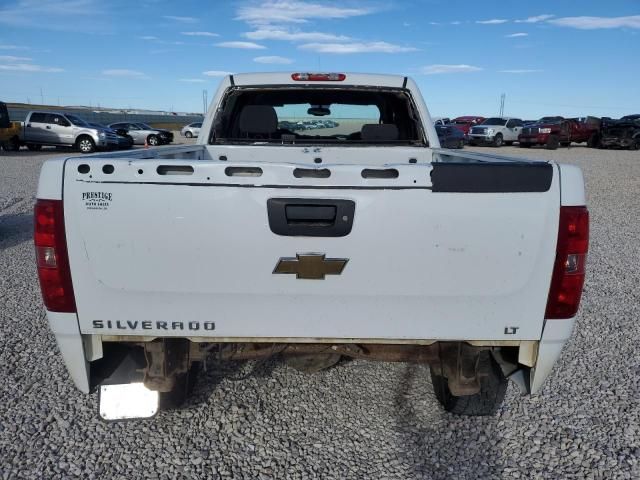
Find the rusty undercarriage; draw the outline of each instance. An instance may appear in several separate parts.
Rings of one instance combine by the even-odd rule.
[[[192,364],[212,359],[234,361],[265,359],[277,355],[282,356],[289,365],[302,371],[315,372],[334,365],[343,357],[389,362],[402,362],[427,364],[447,381],[452,394],[457,396],[477,394],[480,390],[480,379],[488,373],[483,362],[479,361],[481,352],[490,351],[499,362],[506,374],[518,368],[518,347],[473,346],[465,342],[436,342],[426,345],[386,344],[356,344],[290,343],[198,343],[183,339],[164,339],[135,344],[143,350],[146,365],[142,368],[145,384],[149,389],[168,392],[173,389],[179,376],[188,372]]]

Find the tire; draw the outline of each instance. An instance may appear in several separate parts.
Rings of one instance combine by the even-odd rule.
[[[594,133],[588,140],[586,145],[590,148],[598,148],[599,146],[600,140],[598,134]]]
[[[39,151],[42,149],[42,145],[30,144],[28,144],[27,147],[29,151]]]
[[[192,132],[188,131],[185,133],[185,137],[188,138],[192,138],[193,136]]]
[[[503,144],[503,138],[502,134],[499,133],[495,135],[495,136],[492,143],[492,146],[498,148],[502,146]]]
[[[158,136],[154,135],[150,135],[147,137],[147,141],[148,145],[153,146],[158,146],[160,143]]]
[[[76,147],[81,153],[85,154],[89,154],[95,152],[95,144],[92,138],[87,136],[82,136],[77,139],[76,143]]]
[[[442,406],[446,411],[459,415],[474,416],[485,416],[494,415],[502,404],[506,393],[508,380],[504,376],[499,366],[488,351],[482,351],[479,360],[481,366],[488,367],[489,375],[480,377],[481,391],[475,395],[461,396],[457,397],[452,395],[449,388],[447,379],[431,368],[431,377],[435,395]]]
[[[558,137],[554,136],[550,136],[548,139],[546,145],[545,143],[545,148],[549,150],[556,150],[559,146],[559,141]]]
[[[160,410],[176,410],[183,406],[192,393],[196,383],[198,375],[201,369],[201,364],[198,362],[194,362],[189,370],[185,373],[178,375],[173,389],[169,392],[160,392],[159,401]]]
[[[632,150],[640,150],[640,137],[637,138],[636,137],[634,143],[629,146],[629,149]]]

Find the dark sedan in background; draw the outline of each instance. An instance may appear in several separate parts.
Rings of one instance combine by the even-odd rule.
[[[463,149],[465,142],[465,135],[461,130],[452,124],[446,125],[435,125],[436,131],[442,148],[457,149]]]

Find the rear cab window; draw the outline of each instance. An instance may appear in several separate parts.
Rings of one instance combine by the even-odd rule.
[[[404,89],[342,88],[325,88],[312,87],[300,88],[285,87],[261,88],[233,88],[229,89],[216,116],[210,137],[210,144],[329,144],[352,145],[372,144],[383,145],[426,145],[416,109],[409,94]]]

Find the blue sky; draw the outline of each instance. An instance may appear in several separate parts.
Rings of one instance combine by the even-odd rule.
[[[534,2],[519,1],[401,0],[322,2],[318,0],[263,0],[235,1],[213,0],[108,0],[0,0],[0,100],[26,101],[68,105],[93,105],[201,112],[203,89],[212,97],[221,76],[228,72],[269,71],[348,71],[408,74],[417,80],[433,115],[496,115],[501,92],[506,94],[505,114],[529,119],[547,115],[581,116],[589,114],[615,117],[640,111],[640,0],[565,0]]]

